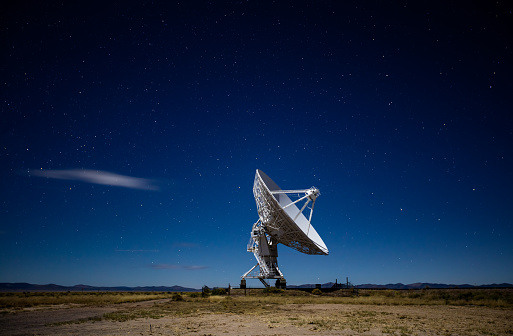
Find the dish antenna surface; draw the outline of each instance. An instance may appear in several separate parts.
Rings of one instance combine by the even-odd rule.
[[[250,240],[247,247],[248,252],[253,252],[258,263],[241,277],[241,288],[246,288],[246,279],[259,279],[266,287],[270,286],[264,279],[276,279],[276,288],[286,288],[286,281],[278,267],[277,260],[278,255],[277,246],[280,243],[306,254],[319,255],[328,255],[329,251],[321,238],[311,224],[315,202],[320,193],[318,189],[314,187],[300,190],[283,190],[268,176],[262,170],[256,170],[253,192],[257,206],[259,218],[252,228]],[[300,197],[293,201],[288,195],[295,195]],[[301,210],[297,207],[302,204]]]

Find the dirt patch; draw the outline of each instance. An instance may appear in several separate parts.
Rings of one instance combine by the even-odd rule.
[[[112,305],[101,307],[75,307],[11,313],[0,316],[0,328],[2,335],[183,335],[386,335],[513,335],[513,313],[511,309],[470,306],[403,306],[381,305],[338,304],[295,304],[269,305],[260,310],[246,309],[224,311],[195,308],[195,302],[186,303],[187,312],[181,312],[181,308],[174,311],[163,309],[176,304],[169,300],[153,301]],[[129,312],[136,314],[151,311],[154,317],[137,318],[121,322],[103,317]],[[235,300],[231,304],[245,305]]]

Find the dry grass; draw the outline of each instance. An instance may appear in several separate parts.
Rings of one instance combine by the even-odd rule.
[[[364,290],[360,291],[359,300],[363,303],[369,302],[373,304],[414,305],[469,305],[493,307],[513,308],[513,289],[431,289],[427,290],[406,290],[402,291],[388,290],[380,291]]]
[[[350,296],[343,290],[330,293],[325,293],[319,296],[300,291],[287,291],[276,294],[265,294],[262,290],[252,289],[245,300],[256,300],[262,302],[268,302],[284,304],[350,304],[383,305],[451,305],[460,306],[465,305],[495,307],[506,308],[513,308],[513,289],[440,289],[418,290],[360,290],[357,295]],[[235,291],[236,296],[241,296],[245,294],[243,290]]]
[[[198,307],[202,307],[206,305],[210,307],[226,307],[229,302],[242,304],[247,306],[260,305],[309,304],[342,304],[387,305],[467,305],[506,308],[513,308],[513,289],[470,289],[466,290],[454,289],[441,289],[398,291],[392,290],[360,290],[358,296],[348,296],[343,292],[326,293],[321,295],[313,295],[309,293],[295,290],[289,290],[273,294],[266,293],[260,289],[251,289],[248,296],[244,295],[244,290],[233,290],[231,296],[211,296],[207,298],[196,297],[197,293],[184,293],[180,294],[169,292],[50,292],[0,293],[0,309],[13,308],[22,308],[51,305],[72,304],[95,306],[162,299],[184,299],[187,305],[193,304]]]
[[[93,306],[97,306],[109,304],[116,304],[130,302],[135,302],[171,298],[174,293],[162,292],[26,292],[22,293],[0,293],[0,309],[12,308],[17,309],[22,308],[53,305],[70,304],[75,304]]]
[[[249,296],[245,296],[243,291],[232,291],[232,296],[212,296],[204,298],[190,293],[109,293],[34,293],[0,294],[0,302],[6,307],[32,307],[36,305],[63,304],[79,304],[91,309],[93,305],[101,306],[114,303],[144,301],[154,299],[169,298],[153,302],[119,305],[119,309],[74,319],[47,322],[48,328],[72,328],[80,323],[80,331],[88,335],[85,330],[93,325],[109,326],[113,322],[132,328],[142,321],[154,326],[170,325],[180,329],[180,334],[188,335],[200,332],[210,333],[227,332],[225,328],[231,328],[230,335],[244,333],[244,326],[251,322],[252,328],[276,329],[277,334],[290,335],[309,335],[313,333],[328,334],[338,334],[342,331],[349,331],[355,334],[379,335],[383,334],[396,335],[513,335],[513,290],[441,290],[397,291],[360,291],[359,296],[348,297],[336,292],[329,294],[313,295],[299,291],[287,291],[273,294],[265,293],[261,290],[252,289]]]

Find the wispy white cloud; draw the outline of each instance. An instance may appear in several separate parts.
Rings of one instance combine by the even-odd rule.
[[[158,190],[159,188],[155,180],[122,175],[106,171],[82,169],[70,169],[66,170],[30,170],[28,175],[50,178],[54,179],[71,180],[79,181],[96,184],[113,186],[144,190]]]
[[[195,265],[186,265],[166,264],[152,264],[150,267],[154,269],[158,269],[160,270],[165,269],[169,270],[170,269],[174,269],[193,270],[199,270],[208,268],[207,266]]]

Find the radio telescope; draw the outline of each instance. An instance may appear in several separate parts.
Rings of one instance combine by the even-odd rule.
[[[300,190],[283,190],[268,176],[262,171],[257,169],[253,187],[253,192],[257,207],[259,218],[252,228],[250,240],[246,250],[253,253],[258,263],[242,276],[240,288],[246,288],[246,279],[259,279],[266,287],[270,286],[265,279],[276,279],[276,288],[286,288],[286,281],[278,266],[277,259],[278,255],[277,246],[280,243],[306,254],[319,255],[328,255],[329,251],[321,238],[311,224],[315,202],[320,193],[316,187]],[[296,200],[292,201],[288,195],[296,195],[300,197]],[[302,204],[301,210],[297,207]]]

